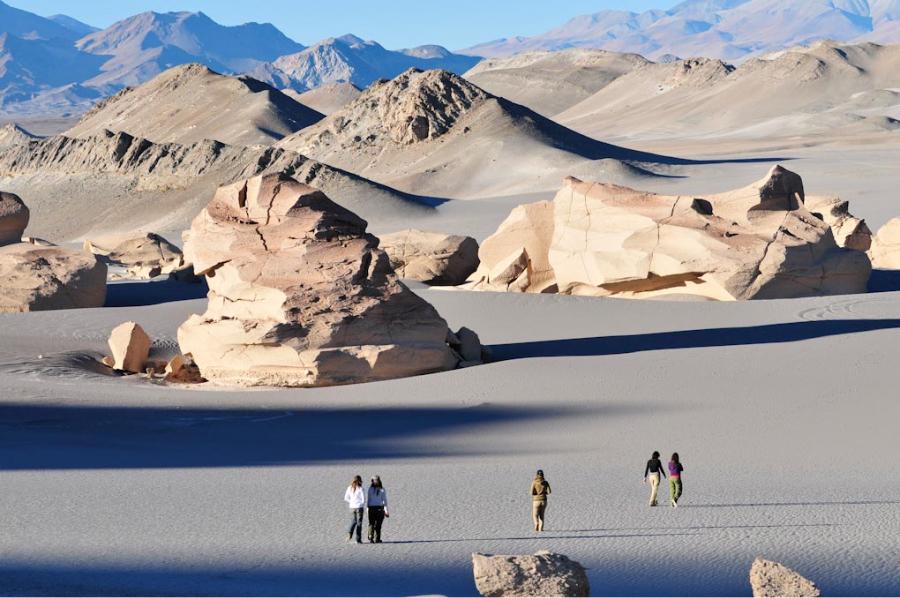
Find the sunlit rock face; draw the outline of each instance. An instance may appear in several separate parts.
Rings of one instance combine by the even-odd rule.
[[[448,343],[449,329],[434,308],[399,282],[376,238],[366,232],[366,222],[313,188],[282,175],[266,175],[220,188],[208,206],[196,217],[186,238],[185,255],[199,275],[206,275],[210,289],[207,312],[193,316],[179,328],[178,337],[183,353],[192,355],[203,376],[210,381],[236,385],[307,386],[335,385],[388,379],[453,369],[461,359]]]

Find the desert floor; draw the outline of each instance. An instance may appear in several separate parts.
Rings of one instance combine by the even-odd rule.
[[[563,553],[587,566],[594,595],[750,595],[747,573],[754,556],[780,560],[816,581],[828,595],[885,595],[900,588],[900,476],[896,475],[897,347],[900,342],[900,291],[811,299],[729,303],[639,301],[431,290],[414,286],[452,325],[473,327],[494,352],[495,362],[480,367],[409,379],[329,389],[235,391],[182,389],[103,375],[92,360],[103,353],[110,329],[124,320],[138,320],[154,338],[157,355],[174,353],[176,326],[205,305],[196,288],[164,283],[115,283],[108,303],[118,308],[0,315],[0,594],[171,594],[346,595],[475,594],[470,553],[528,553],[545,548]],[[875,229],[900,212],[896,144],[835,144],[730,155],[748,161],[690,167],[683,178],[647,180],[650,190],[700,193],[736,188],[762,177],[774,157],[803,176],[809,192],[838,193]],[[391,495],[384,545],[345,544],[347,510],[342,499],[347,482],[356,474],[381,475]],[[446,203],[428,226],[486,237],[522,197]],[[680,453],[686,466],[681,507],[647,507],[642,467],[653,449]],[[546,533],[531,532],[529,484],[536,468],[543,468],[553,488]],[[722,157],[700,144],[664,149],[686,157]]]

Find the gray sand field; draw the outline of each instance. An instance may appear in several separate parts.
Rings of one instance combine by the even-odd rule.
[[[749,564],[759,554],[791,564],[834,594],[890,594],[900,583],[893,556],[900,547],[900,480],[891,472],[898,407],[893,374],[900,331],[900,293],[752,303],[674,303],[421,291],[454,325],[473,325],[495,352],[498,362],[478,368],[391,382],[330,389],[240,392],[181,390],[89,373],[84,356],[102,353],[109,328],[130,317],[145,325],[162,353],[175,349],[174,328],[203,301],[0,317],[2,506],[0,588],[10,594],[291,594],[336,595],[474,594],[470,552],[522,553],[547,548],[563,552],[587,565],[595,595],[746,595]],[[343,489],[353,474],[381,475],[392,493],[384,545],[345,545]],[[649,509],[640,480],[644,461],[651,450],[680,451],[686,466],[683,506]],[[530,531],[528,484],[535,468],[542,466],[553,486],[547,530],[540,538]],[[134,299],[134,284],[114,287],[118,300]]]

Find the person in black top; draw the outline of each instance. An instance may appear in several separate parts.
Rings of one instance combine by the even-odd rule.
[[[651,488],[649,502],[649,506],[654,507],[658,505],[657,497],[661,475],[664,479],[666,476],[662,464],[659,458],[661,454],[657,451],[653,451],[651,458],[646,464],[643,480],[645,484],[649,481]]]

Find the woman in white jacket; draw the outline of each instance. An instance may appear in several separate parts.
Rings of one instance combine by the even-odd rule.
[[[351,513],[351,521],[348,530],[347,542],[352,542],[355,531],[357,543],[362,543],[361,537],[362,531],[364,513],[366,505],[366,492],[364,488],[361,476],[356,475],[346,490],[344,500],[348,503]]]

